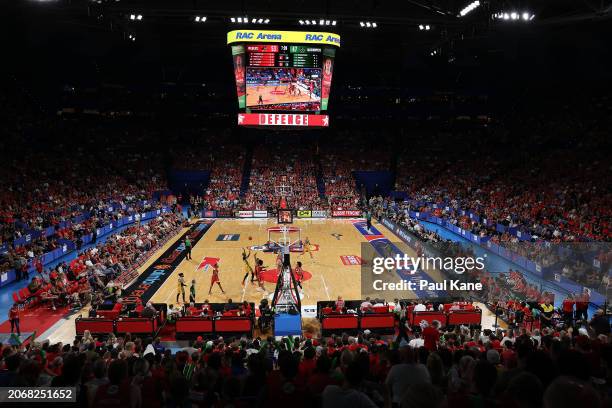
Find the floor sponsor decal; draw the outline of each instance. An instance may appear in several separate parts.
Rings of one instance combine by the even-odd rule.
[[[373,226],[368,230],[365,221],[352,221],[355,227],[366,239],[372,246],[377,253],[382,257],[393,257],[397,254],[403,256],[404,252],[395,245]],[[418,270],[414,273],[410,273],[410,270],[397,269],[396,272],[399,277],[407,281],[413,281],[418,288],[419,280],[425,280],[431,283],[435,282],[424,270]],[[447,292],[442,290],[414,290],[414,293],[420,298],[431,298],[448,296]]]
[[[330,235],[334,237],[338,240],[340,240],[343,235],[338,233],[333,233]]]
[[[205,257],[202,261],[198,267],[198,271],[207,272],[216,264],[220,261],[220,258],[212,257]]]
[[[127,303],[134,302],[139,298],[145,303],[150,299],[185,257],[184,239],[189,236],[193,248],[208,230],[215,221],[202,221],[193,226],[178,239],[153,263],[143,272],[138,277],[133,284],[123,290],[123,301]]]
[[[354,255],[342,255],[340,257],[343,264],[344,265],[348,266],[357,265],[362,265],[362,261],[361,257]]]
[[[221,234],[217,237],[216,241],[238,241],[240,236],[240,234]]]

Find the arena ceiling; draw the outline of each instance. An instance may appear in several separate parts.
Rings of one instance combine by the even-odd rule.
[[[270,19],[268,29],[323,30],[336,32],[342,36],[342,59],[353,62],[369,75],[372,83],[386,84],[397,79],[397,69],[434,76],[446,71],[447,64],[463,67],[481,66],[485,61],[496,60],[495,70],[515,66],[507,62],[523,58],[533,62],[546,55],[548,66],[558,67],[566,61],[587,61],[586,66],[597,65],[603,73],[610,57],[612,0],[581,0],[481,1],[481,5],[464,17],[458,17],[459,11],[474,0],[329,0],[325,1],[227,0],[219,2],[199,0],[27,0],[18,2],[3,2],[5,37],[15,51],[13,58],[8,59],[8,67],[23,74],[30,71],[33,77],[51,76],[93,78],[100,74],[112,79],[132,70],[129,79],[137,80],[150,75],[157,80],[221,81],[231,83],[228,52],[225,42],[227,31],[238,28],[261,28],[259,24],[231,24],[231,16],[244,16]],[[496,21],[491,15],[502,11],[530,12],[535,17],[528,22]],[[299,26],[300,19],[337,21],[336,26]],[[347,79],[356,73],[345,64],[340,64]],[[377,28],[366,29],[359,24],[364,21],[377,22]],[[207,16],[206,23],[195,23],[194,16]],[[131,14],[142,15],[142,20],[130,20]],[[429,24],[430,30],[418,29]]]

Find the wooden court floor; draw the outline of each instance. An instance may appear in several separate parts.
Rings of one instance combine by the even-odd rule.
[[[243,287],[241,283],[245,273],[241,255],[242,249],[264,244],[268,240],[267,228],[277,226],[276,220],[217,220],[192,250],[192,260],[184,260],[151,299],[155,302],[172,303],[176,302],[178,274],[183,272],[187,284],[196,279],[196,301],[225,302],[230,299],[235,302],[245,300],[257,303],[264,297],[269,297],[274,290],[274,283],[265,282],[265,291],[259,290],[258,286],[248,283]],[[333,300],[342,295],[346,299],[361,299],[360,265],[344,265],[341,256],[360,256],[362,242],[366,242],[350,220],[297,220],[292,226],[300,228],[302,240],[308,238],[311,244],[319,249],[312,251],[312,259],[308,253],[291,253],[291,263],[302,261],[304,271],[311,273],[311,277],[303,282],[303,292],[302,305],[315,305],[318,300]],[[209,296],[212,267],[199,267],[205,258],[218,258],[221,284],[226,293],[222,294],[216,284]],[[256,253],[268,268],[275,268],[276,254],[260,252]],[[217,240],[227,236],[239,235],[236,240]],[[253,255],[249,261],[253,266]],[[385,236],[391,232],[385,231]],[[257,251],[251,250],[252,255]]]
[[[264,297],[270,298],[276,286],[270,282],[265,283],[265,292],[248,282],[243,288],[241,284],[245,272],[241,256],[242,248],[264,244],[268,240],[267,228],[277,226],[276,220],[222,220],[217,220],[192,250],[192,260],[183,260],[152,298],[153,302],[176,304],[178,274],[182,272],[188,286],[192,279],[196,279],[196,302],[202,302],[207,299],[212,303],[237,302],[245,300],[257,303]],[[309,254],[291,253],[291,262],[302,261],[304,271],[311,273],[311,277],[303,282],[302,306],[315,306],[318,301],[335,300],[339,295],[348,300],[361,299],[361,267],[357,265],[344,265],[341,256],[361,256],[361,243],[367,242],[350,220],[338,219],[296,220],[292,226],[301,228],[301,239],[308,238],[313,246],[317,246],[318,250],[312,252],[312,259]],[[66,319],[40,338],[55,341],[71,342],[75,335],[74,320],[80,313],[86,314],[88,306],[80,312]],[[225,294],[215,285],[210,296],[209,292],[212,270],[210,266],[199,267],[207,257],[209,262],[218,260],[220,278]],[[413,250],[404,244],[390,231],[381,224],[374,222],[374,226],[387,238],[398,245],[402,251],[411,256],[416,256]],[[141,273],[178,239],[180,233],[171,239],[140,268]],[[276,254],[259,252],[258,256],[269,268],[275,268]],[[493,322],[492,314],[483,307],[483,327],[490,327]],[[407,298],[417,298],[413,292],[404,292],[397,297]],[[435,271],[429,271],[430,276],[438,282],[443,278]],[[253,254],[257,251],[251,250],[250,262],[253,266]],[[186,290],[187,302],[189,295],[189,286]]]

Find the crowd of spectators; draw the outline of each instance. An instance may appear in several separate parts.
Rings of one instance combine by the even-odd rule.
[[[325,209],[317,188],[315,162],[313,152],[309,147],[297,146],[293,145],[288,148],[282,145],[263,145],[255,147],[250,177],[249,188],[241,205],[246,210],[265,210],[270,207],[276,207],[281,197],[286,197],[289,208],[315,210]]]
[[[94,407],[119,406],[138,408],[143,406],[160,407],[212,406],[375,407],[432,408],[452,406],[573,408],[579,406],[598,408],[610,406],[609,385],[612,380],[612,342],[608,331],[597,322],[566,330],[517,328],[497,331],[472,329],[462,326],[444,328],[435,320],[431,325],[423,322],[417,327],[401,327],[397,336],[382,336],[366,330],[355,335],[342,334],[319,338],[308,335],[277,340],[272,337],[196,339],[187,347],[174,351],[158,339],[123,336],[94,337],[87,332],[71,344],[36,342],[25,345],[1,347],[0,386],[27,386],[76,387],[76,396],[80,406]]]
[[[75,304],[80,307],[89,302],[100,303],[109,296],[117,296],[122,286],[131,280],[134,270],[182,226],[182,217],[172,212],[161,215],[145,223],[137,223],[127,227],[120,232],[113,234],[102,241],[93,240],[88,248],[78,252],[77,256],[69,262],[61,262],[52,268],[39,268],[28,285],[28,295],[22,300],[24,306],[35,303],[49,302],[54,310],[57,305]]]

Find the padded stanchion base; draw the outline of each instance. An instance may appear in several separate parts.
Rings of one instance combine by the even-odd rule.
[[[274,335],[279,337],[286,336],[301,336],[302,332],[301,319],[301,315],[297,314],[293,315],[285,313],[275,315],[274,320]]]

